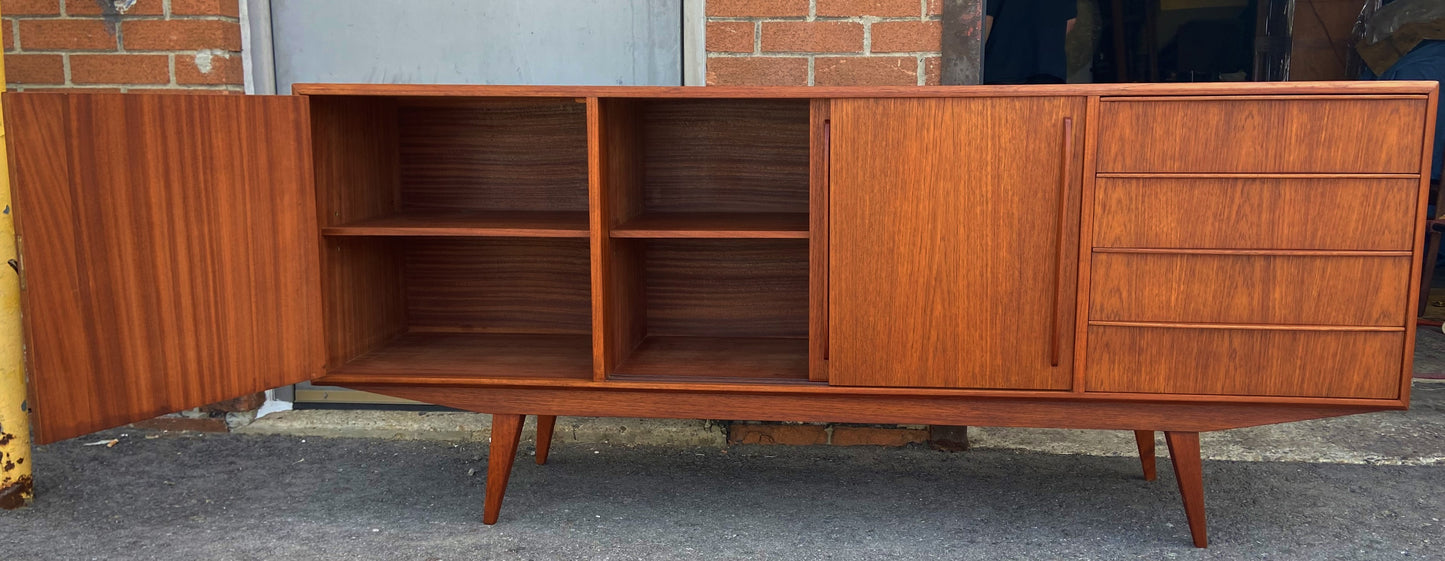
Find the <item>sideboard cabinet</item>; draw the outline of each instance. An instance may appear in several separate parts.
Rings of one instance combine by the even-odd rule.
[[[541,462],[557,415],[1064,427],[1137,431],[1147,478],[1152,478],[1154,431],[1165,431],[1195,545],[1206,545],[1198,432],[1407,407],[1436,88],[1432,82],[881,88],[704,88],[304,85],[292,97],[6,93],[32,410],[40,443],[274,387],[313,380],[494,415],[484,522],[495,523],[525,414],[539,415]]]

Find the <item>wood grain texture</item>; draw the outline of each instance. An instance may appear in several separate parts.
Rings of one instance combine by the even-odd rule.
[[[1394,399],[1400,395],[1399,366],[1405,355],[1403,332],[1335,332],[1125,327],[1121,326],[1090,326],[1087,379],[1087,391],[1270,396],[1304,396]]]
[[[980,97],[1015,96],[1020,97],[1166,95],[1222,96],[1255,95],[1425,95],[1436,90],[1438,83],[1433,81],[1322,81],[1318,82],[1253,82],[1246,84],[1224,83],[1143,83],[957,86],[847,86],[843,87],[713,86],[706,87],[606,86],[426,85],[398,84],[294,84],[292,93],[308,95],[357,95],[439,97],[476,97],[481,96],[516,97],[690,98],[694,99],[739,98],[803,99],[816,98],[887,98]]]
[[[1155,432],[1151,430],[1135,430],[1134,433],[1139,454],[1144,479],[1147,481],[1154,481],[1157,477],[1155,445]]]
[[[498,520],[500,511],[510,474],[519,445],[525,415],[513,414],[493,414],[492,419],[491,441],[489,448],[487,478],[485,488],[483,524],[494,525]]]
[[[809,103],[805,100],[738,100],[650,100],[639,103],[637,131],[641,153],[643,206],[648,212],[767,213],[808,213],[809,176]]]
[[[40,444],[319,376],[323,360],[315,209],[306,104],[299,98],[223,96],[7,94],[5,102],[14,158],[15,210],[24,249],[27,356],[34,398],[30,403]]]
[[[404,275],[408,320],[410,328],[442,328],[515,333],[590,333],[591,311],[589,250],[586,240],[506,238],[470,239],[418,239],[409,239],[403,245]]]
[[[810,107],[810,142],[809,287],[809,380],[824,382],[828,381],[828,314],[829,258],[828,251],[829,201],[828,197],[831,179],[831,100],[814,99]]]
[[[550,415],[537,415],[535,462],[538,465],[545,465],[548,459],[550,450],[550,446],[556,423],[556,416]]]
[[[397,212],[400,196],[396,103],[386,98],[345,97],[307,97],[310,107],[317,218],[323,228],[389,216]],[[357,240],[323,239],[320,261],[328,368],[333,368],[405,332],[406,319],[401,260],[396,248],[389,240]]]
[[[440,237],[546,237],[589,238],[588,215],[586,211],[565,211],[559,212],[537,211],[463,211],[459,212],[427,212],[401,213],[322,228],[322,234],[329,236],[417,236]]]
[[[1422,268],[1425,260],[1424,253],[1427,228],[1426,222],[1430,189],[1433,149],[1436,130],[1439,92],[1438,88],[1429,92],[1422,135],[1420,180],[1415,226],[1416,224],[1413,264],[1408,300],[1413,303],[1419,298],[1421,292],[1429,293],[1429,286],[1422,286]],[[1400,389],[1399,398],[1404,403],[1409,404],[1412,381],[1414,356],[1413,352],[1407,352],[1404,357],[1400,370]],[[1407,324],[1405,335],[1405,349],[1414,349],[1416,338],[1416,322],[1412,321]],[[1437,208],[1437,215],[1441,211]]]
[[[1033,389],[1067,389],[1072,383],[1073,339],[1059,342],[1063,352],[1057,367],[1051,366],[1050,339],[1056,313],[1054,297],[1059,279],[1069,282],[1060,325],[1072,325],[1077,261],[1072,251],[1078,235],[1078,168],[1066,170],[1060,156],[1064,118],[1082,120],[1085,100],[1074,98],[1003,98],[931,100],[834,100],[832,108],[832,181],[830,200],[829,380],[832,384]],[[1057,275],[1059,212],[1065,214],[1063,272]],[[1061,173],[1071,178],[1070,195],[1061,209],[1058,192]],[[1081,162],[1082,139],[1075,139],[1071,162]]]
[[[1307,324],[1403,327],[1411,313],[1406,301],[1410,280],[1410,257],[1339,257],[1099,253],[1093,256],[1092,271],[1090,320],[1259,324]]]
[[[809,237],[808,215],[804,213],[647,213],[635,217],[613,228],[610,235],[615,238],[773,239],[805,239]]]
[[[588,121],[590,181],[594,350],[594,380],[602,381],[637,346],[645,335],[645,318],[639,311],[643,305],[641,247],[640,243],[614,240],[609,233],[613,227],[640,214],[642,205],[636,107],[631,101],[588,98]]]
[[[326,360],[328,371],[404,333],[407,328],[407,308],[404,279],[404,259],[399,241],[386,238],[333,238],[325,240],[322,259],[323,285],[323,307],[325,320]]]
[[[911,424],[937,424],[1121,430],[1134,430],[1140,426],[1158,430],[1209,431],[1379,411],[1387,407],[1253,403],[1155,403],[1000,397],[965,399],[935,395],[844,395],[826,392],[809,395],[770,394],[766,388],[783,387],[759,385],[747,392],[684,389],[664,391],[611,387],[605,391],[583,392],[564,387],[485,387],[372,384],[348,381],[342,386],[477,412],[549,411],[561,416],[606,416],[652,418],[723,418],[739,420]],[[705,384],[679,384],[675,386],[704,388]],[[622,382],[606,382],[617,385],[635,385]]]
[[[378,347],[333,370],[332,375],[358,377],[364,379],[396,375],[411,377],[440,377],[455,380],[461,378],[482,380],[527,378],[532,379],[591,379],[591,352],[590,339],[587,335],[551,334],[467,333],[412,332]]]
[[[1415,173],[1420,170],[1421,137],[1399,132],[1419,129],[1426,110],[1426,99],[1385,100],[1327,97],[1317,99],[1185,100],[1104,102],[1100,128],[1099,170],[1105,172],[1285,172]]]
[[[692,379],[716,381],[757,380],[807,380],[807,339],[799,338],[728,337],[685,337],[649,336],[617,367],[614,378]]]
[[[1094,238],[1097,181],[1098,129],[1101,102],[1099,97],[1092,96],[1086,99],[1084,130],[1084,153],[1080,209],[1077,277],[1074,326],[1074,354],[1072,380],[1072,391],[1079,395],[1085,391],[1085,366],[1087,357],[1088,309],[1091,286],[1091,264],[1093,253],[1090,241]]]
[[[1193,543],[1197,548],[1205,548],[1208,544],[1201,456],[1198,432],[1166,431],[1165,436],[1177,482],[1185,509]]]
[[[568,99],[502,100],[478,99],[461,104],[402,105],[398,110],[401,193],[402,210],[451,211],[455,210],[588,211],[587,125],[585,105]]]
[[[717,337],[806,337],[808,332],[808,249],[806,240],[645,240],[643,272],[645,325],[647,335]]]
[[[1108,178],[1098,179],[1093,244],[1103,247],[1255,249],[1410,250],[1414,240],[1413,218],[1416,208],[1419,185],[1418,179],[1305,179],[1236,177],[1232,178]]]

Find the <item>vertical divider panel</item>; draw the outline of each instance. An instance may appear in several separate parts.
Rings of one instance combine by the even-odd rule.
[[[1090,270],[1093,242],[1092,226],[1095,204],[1094,193],[1099,145],[1098,139],[1100,96],[1089,96],[1086,101],[1084,121],[1083,153],[1078,244],[1079,258],[1077,269],[1078,279],[1076,291],[1076,327],[1072,391],[1078,393],[1085,391],[1087,336],[1089,316]]]
[[[625,99],[605,99],[590,97],[587,102],[593,327],[594,380],[603,381],[640,342],[645,334],[642,312],[642,240],[612,240],[610,229],[642,212],[640,148],[636,103]]]
[[[831,122],[830,117],[831,99],[812,99],[810,106],[810,129],[809,278],[809,381],[826,382],[828,378],[827,362],[828,342],[828,239],[829,233],[828,208],[830,165]]]

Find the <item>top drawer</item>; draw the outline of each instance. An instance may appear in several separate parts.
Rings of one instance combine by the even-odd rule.
[[[1278,99],[1244,98],[1174,98],[1111,100],[1106,97],[1101,105],[1099,172],[1214,173],[1420,173],[1427,102],[1425,97],[1364,98],[1343,96],[1293,97]]]

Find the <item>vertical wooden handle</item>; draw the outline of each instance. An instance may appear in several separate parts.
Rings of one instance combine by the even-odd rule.
[[[827,262],[824,269],[823,305],[823,331],[822,356],[823,360],[828,360],[830,352],[830,320],[829,316],[831,289],[831,247],[829,235],[825,233],[822,242],[827,248],[825,252]],[[824,179],[823,184],[827,197],[824,204],[829,206],[831,199],[831,119],[824,119],[823,124],[823,136],[822,143]],[[831,232],[831,226],[824,231]],[[827,219],[831,221],[831,212]]]
[[[1063,137],[1060,175],[1058,193],[1056,237],[1056,257],[1054,265],[1055,286],[1052,310],[1053,314],[1050,337],[1050,366],[1058,367],[1060,363],[1062,332],[1064,327],[1062,306],[1065,299],[1062,293],[1065,284],[1064,269],[1068,197],[1071,175],[1073,148],[1073,119],[1066,116],[1063,120]]]

